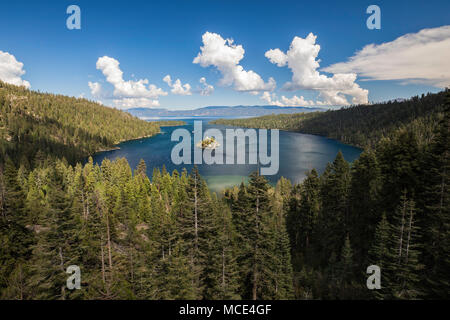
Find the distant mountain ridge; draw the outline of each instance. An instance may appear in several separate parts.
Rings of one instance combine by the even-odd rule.
[[[164,117],[223,117],[234,116],[232,117],[241,116],[253,116],[251,117],[274,114],[290,114],[304,112],[325,111],[326,109],[315,107],[289,107],[267,106],[209,106],[190,110],[170,110],[162,108],[132,108],[125,110],[134,116],[141,118]]]

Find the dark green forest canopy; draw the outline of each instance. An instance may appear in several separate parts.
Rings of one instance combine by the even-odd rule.
[[[36,157],[45,159],[48,155],[59,158],[65,157],[72,164],[93,153],[110,148],[123,141],[151,136],[160,132],[160,126],[159,122],[147,122],[134,117],[127,113],[116,109],[105,107],[98,103],[83,99],[33,91],[20,87],[0,82],[0,156],[5,157],[6,153],[16,161],[28,161],[32,165]],[[184,123],[179,121],[173,122],[167,121],[161,125],[180,125]]]
[[[337,110],[331,110],[323,112],[271,115],[253,118],[239,119],[219,119],[211,123],[244,127],[287,130],[324,136],[360,147],[373,147],[384,137],[391,137],[398,128],[412,128],[423,143],[429,143],[433,135],[433,131],[437,126],[438,122],[443,118],[444,105],[446,90],[438,93],[416,96],[404,101],[392,101],[368,105],[359,105],[347,107]]]
[[[302,183],[295,185],[282,177],[274,188],[258,173],[251,174],[248,183],[225,190],[221,199],[211,192],[195,167],[190,173],[155,169],[150,181],[143,159],[133,172],[126,159],[104,160],[101,165],[94,164],[91,158],[83,165],[76,160],[121,141],[159,133],[159,125],[138,120],[125,113],[86,100],[36,92],[0,83],[0,132],[1,136],[0,189],[0,299],[359,299],[449,299],[450,241],[450,92],[441,93],[399,102],[368,106],[360,106],[317,114],[305,114],[238,120],[232,123],[257,127],[304,128],[348,142],[361,134],[362,145],[369,145],[357,160],[349,165],[340,152],[321,176],[313,169]],[[67,290],[65,269],[70,265],[78,265],[82,270],[82,290]],[[368,290],[366,268],[374,264],[382,269],[381,290]]]

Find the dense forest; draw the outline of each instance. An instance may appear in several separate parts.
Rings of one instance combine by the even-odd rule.
[[[72,152],[52,154],[46,143],[35,143],[34,161],[30,161],[19,137],[30,136],[27,141],[46,141],[59,138],[48,128],[60,128],[60,137],[64,137],[72,125],[77,129],[76,117],[86,132],[105,137],[111,142],[94,144],[101,148],[124,139],[152,133],[150,124],[146,132],[139,131],[146,126],[136,120],[124,120],[127,116],[96,104],[89,104],[112,118],[104,124],[92,114],[75,111],[88,101],[36,93],[4,85],[0,90],[47,98],[48,118],[30,103],[42,103],[40,98],[18,105],[5,92],[0,98],[3,122],[2,153],[0,170],[0,298],[5,299],[424,299],[449,298],[450,242],[450,92],[422,97],[430,103],[428,114],[436,125],[426,122],[426,131],[419,124],[426,116],[412,115],[410,120],[392,115],[393,127],[385,132],[379,127],[384,136],[361,154],[360,158],[350,165],[339,152],[320,177],[314,169],[301,184],[293,185],[283,177],[273,188],[257,171],[251,175],[248,183],[225,190],[221,196],[211,192],[195,167],[191,172],[167,172],[165,168],[154,169],[151,181],[146,174],[146,164],[142,160],[136,168],[131,168],[125,159],[104,160],[101,165],[94,164],[91,157],[84,165],[68,157]],[[59,141],[70,151],[84,145],[77,152],[95,151],[92,135],[77,135],[83,142]],[[66,287],[67,269],[71,264],[81,267],[81,290],[70,290]],[[368,290],[366,268],[374,264],[381,268],[381,290]],[[20,117],[12,114],[29,110],[31,118],[50,122],[35,124],[22,136]],[[4,122],[12,117],[17,125],[6,132]],[[113,135],[99,129],[97,125],[117,129]],[[56,108],[57,101],[67,101],[66,109]],[[372,112],[360,107],[352,107],[356,113]],[[62,117],[62,110],[67,110],[67,117]]]
[[[443,108],[447,90],[434,94],[427,94],[420,97],[416,96],[404,101],[392,101],[368,105],[359,105],[323,112],[271,115],[253,118],[239,119],[219,119],[211,123],[245,127],[288,130],[324,136],[363,148],[374,147],[383,137],[390,137],[398,128],[406,128],[415,132],[419,137],[420,142],[429,143],[433,135],[433,129],[443,117]]]
[[[159,132],[160,125],[178,125],[183,123],[167,121],[160,123],[143,121],[119,110],[105,107],[97,103],[84,99],[52,94],[35,92],[0,81],[0,156],[4,157],[7,153],[16,163],[32,162],[26,167],[32,167],[35,159],[41,161],[49,155],[56,158],[65,158],[71,163],[85,159],[87,155],[110,148],[122,141],[154,135]]]

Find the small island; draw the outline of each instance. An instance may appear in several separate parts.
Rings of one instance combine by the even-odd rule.
[[[208,136],[203,140],[198,142],[196,145],[198,148],[207,149],[214,149],[220,146],[220,144],[216,141],[214,137],[208,137]]]

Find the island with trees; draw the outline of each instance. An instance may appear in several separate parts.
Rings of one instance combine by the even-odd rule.
[[[199,148],[206,149],[214,149],[220,146],[220,145],[216,140],[214,137],[206,137],[202,140],[200,141],[195,145]]]

